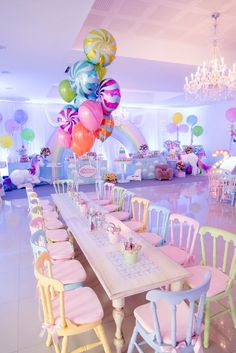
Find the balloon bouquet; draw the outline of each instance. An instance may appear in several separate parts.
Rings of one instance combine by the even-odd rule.
[[[96,139],[104,142],[112,133],[114,125],[114,121],[111,113],[118,107],[121,97],[119,84],[112,78],[104,78],[106,72],[106,68],[115,58],[117,48],[115,39],[106,29],[93,29],[84,39],[83,47],[86,56],[86,60],[77,61],[70,67],[68,80],[63,80],[59,86],[59,91],[62,98],[68,103],[74,103],[67,105],[60,111],[57,119],[60,126],[58,133],[58,140],[60,144],[67,148],[71,147],[73,151],[77,156],[81,156],[91,149]]]

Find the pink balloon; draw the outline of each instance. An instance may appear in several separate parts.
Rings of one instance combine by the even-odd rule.
[[[182,125],[179,125],[179,132],[186,133],[190,130],[189,129],[188,125],[184,124],[180,124]]]
[[[103,117],[103,111],[101,106],[98,102],[90,100],[87,100],[81,104],[79,108],[78,116],[80,121],[84,127],[88,130],[93,132],[97,130],[99,127],[102,121]]]
[[[167,129],[168,133],[172,133],[176,132],[177,128],[177,126],[175,124],[171,123],[167,125]]]
[[[14,133],[13,132],[21,129],[21,125],[17,123],[14,119],[9,119],[5,121],[5,126],[6,132],[8,132],[10,134]]]
[[[234,122],[236,121],[236,108],[231,108],[227,110],[225,114],[228,121],[233,123]]]
[[[71,146],[71,144],[72,138],[70,134],[65,132],[65,131],[59,128],[57,132],[57,140],[59,144],[60,145],[65,148],[70,148]]]

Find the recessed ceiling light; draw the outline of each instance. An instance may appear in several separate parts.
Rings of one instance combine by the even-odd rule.
[[[2,45],[0,45],[0,50],[5,50],[6,48],[6,46]]]
[[[2,73],[0,74],[10,74],[10,71],[6,70],[4,70],[0,72]]]

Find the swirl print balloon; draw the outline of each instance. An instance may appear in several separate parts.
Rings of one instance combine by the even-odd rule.
[[[61,129],[70,134],[72,134],[72,131],[75,124],[78,123],[79,119],[78,118],[78,112],[76,109],[69,107],[65,107],[64,109],[60,111],[57,120],[59,124]]]
[[[96,96],[96,92],[98,87],[99,81],[98,75],[94,65],[87,61],[78,61],[72,65],[70,69],[70,80],[72,87],[76,90],[77,94],[84,96],[88,99],[92,99]]]
[[[109,79],[105,79],[100,82],[98,95],[105,115],[108,115],[117,108],[120,102],[121,96],[120,92],[120,88],[118,84],[114,79],[108,78]]]
[[[97,139],[98,139],[103,142],[111,135],[114,127],[114,121],[112,115],[108,116],[106,116],[104,117],[98,130],[97,130],[95,134]]]
[[[85,37],[83,45],[84,51],[89,61],[95,64],[99,64],[102,66],[106,66],[110,64],[114,60],[116,53],[117,47],[116,42],[114,38],[111,33],[104,29],[95,29],[90,31],[86,37]]]

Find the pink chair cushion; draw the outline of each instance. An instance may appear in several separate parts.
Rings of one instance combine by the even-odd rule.
[[[42,207],[44,211],[51,211],[49,212],[54,211],[54,207],[50,205],[43,205],[45,206],[41,205],[41,207]]]
[[[46,229],[53,230],[58,229],[66,227],[65,226],[61,221],[57,219],[54,219],[49,221],[45,221],[45,225]]]
[[[80,283],[86,280],[86,273],[83,267],[79,261],[75,260],[67,260],[69,261],[57,262],[53,263],[52,268],[52,276],[63,283],[64,284]]]
[[[65,316],[68,319],[72,322],[76,324],[87,324],[98,321],[102,319],[104,315],[103,309],[99,300],[95,293],[91,288],[87,287],[82,287],[69,291],[64,292]],[[53,304],[53,309],[55,317],[56,324],[60,325],[60,308],[59,301],[58,297],[56,297]]]
[[[160,300],[156,302],[159,322],[163,339],[163,342],[167,344],[171,344],[171,306],[164,300]],[[177,327],[176,336],[177,342],[183,341],[186,336],[186,324],[188,321],[189,307],[185,302],[181,302],[177,307],[177,311],[176,316]],[[136,319],[148,333],[154,332],[154,325],[152,316],[151,307],[150,303],[137,307],[134,311],[134,315]]]
[[[69,236],[66,230],[64,229],[57,229],[55,230],[46,230],[46,238],[51,241],[54,242],[58,242],[65,241],[69,239]]]
[[[161,251],[166,255],[172,259],[172,260],[181,265],[183,265],[187,262],[188,258],[188,254],[185,250],[181,249],[180,248],[173,245],[165,245],[161,247],[160,246],[160,251]]]
[[[103,200],[98,200],[98,204],[102,206],[104,206],[110,204],[111,204],[111,200],[105,199]]]
[[[50,201],[48,200],[40,199],[39,201],[41,206],[43,207],[44,206],[49,206],[50,205]]]
[[[113,212],[112,215],[114,217],[121,221],[125,221],[125,220],[129,219],[130,215],[128,212],[122,211],[116,211],[118,212]]]
[[[111,212],[117,211],[118,207],[118,205],[116,204],[108,204],[110,205],[105,205],[104,208],[108,213],[113,213]]]
[[[59,216],[57,212],[55,211],[44,211],[43,209],[43,217],[46,218],[58,218]]]
[[[126,224],[125,225],[133,231],[138,232],[138,231],[143,229],[143,223],[135,221],[126,221],[122,223]]]
[[[199,286],[202,282],[203,277],[204,279],[204,274],[209,271],[210,271],[212,275],[209,289],[206,296],[210,297],[222,292],[225,291],[229,278],[226,274],[219,270],[219,269],[208,266],[202,266],[198,265],[196,266],[188,267],[188,271],[192,272],[192,276],[186,279],[186,283],[187,282],[189,286],[193,288]]]
[[[139,235],[140,235],[146,240],[154,246],[158,245],[157,244],[161,239],[161,237],[155,233],[149,232],[140,232]]]
[[[60,242],[49,244],[47,244],[47,248],[50,256],[52,260],[60,260],[58,261],[68,260],[74,258],[74,250],[70,242],[66,241],[64,242]]]

